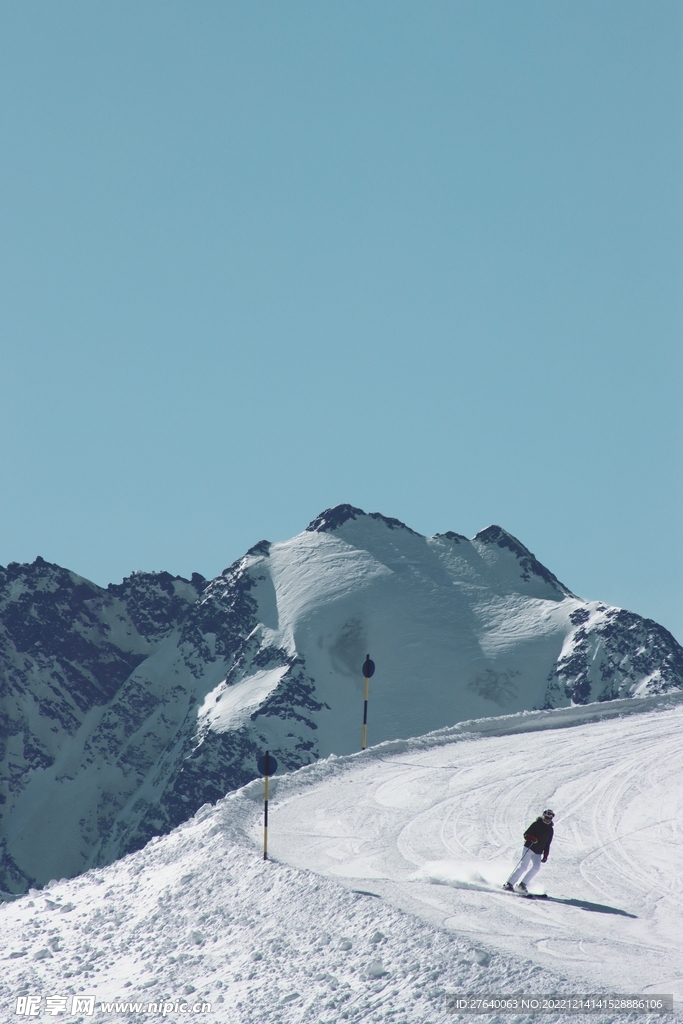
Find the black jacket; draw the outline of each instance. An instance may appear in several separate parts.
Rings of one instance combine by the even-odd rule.
[[[524,833],[525,847],[530,848],[532,852],[539,854],[544,854],[547,859],[553,836],[553,827],[551,823],[546,823],[542,817],[538,817],[529,827]]]

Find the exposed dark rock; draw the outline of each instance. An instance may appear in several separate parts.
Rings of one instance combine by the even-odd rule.
[[[346,504],[342,504],[326,510],[313,520],[306,529],[310,532],[332,532],[350,520],[354,520],[364,515],[383,523],[391,530],[400,529],[416,536],[422,536],[397,519],[384,516],[380,513],[366,513],[361,509]]]
[[[263,555],[267,556],[270,554],[271,542],[266,540],[262,540],[254,545],[247,551],[246,555]]]
[[[306,530],[310,532],[332,532],[349,520],[353,520],[366,514],[362,509],[356,508],[348,504],[341,504],[333,508],[327,509],[315,518],[309,525]]]
[[[495,544],[499,547],[510,550],[517,558],[522,569],[521,578],[527,582],[530,578],[531,574],[536,575],[566,595],[573,596],[566,586],[558,580],[556,576],[538,561],[533,553],[522,544],[519,540],[497,525],[493,525],[481,531],[475,536],[474,540],[486,544]]]
[[[589,631],[587,624],[590,616],[586,609],[577,609],[570,617],[576,628],[571,636],[568,653],[559,659],[548,679],[545,707],[555,707],[565,698],[576,704],[610,700],[631,696],[647,679],[647,693],[654,695],[680,689],[683,678],[683,650],[669,631],[652,620],[643,618],[623,609],[611,608],[601,605]]]

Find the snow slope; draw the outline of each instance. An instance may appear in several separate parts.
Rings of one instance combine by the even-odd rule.
[[[261,860],[262,783],[255,781],[124,860],[4,904],[0,911],[3,942],[0,1011],[11,1020],[16,995],[61,996],[91,993],[98,999],[95,1019],[114,1022],[133,1019],[130,1012],[98,1009],[108,1001],[171,1003],[168,1019],[189,1019],[173,1009],[176,1000],[211,1002],[211,1012],[190,1017],[218,1024],[363,1021],[423,1024],[473,1019],[448,1012],[452,994],[569,994],[576,991],[674,993],[683,1000],[680,833],[682,695],[673,694],[585,707],[536,712],[469,723],[413,740],[392,742],[353,755],[325,760],[274,780],[271,787],[270,846],[274,860]],[[554,898],[532,903],[498,890],[518,853],[520,831],[550,801],[558,813],[551,859],[540,877]],[[672,1015],[593,1015],[597,1021],[683,1021],[680,1002]],[[523,1014],[486,1017],[503,1022],[539,1021]],[[543,1014],[544,1021],[570,1020],[561,1014]]]
[[[652,992],[673,991],[683,1001],[683,893],[680,818],[683,807],[683,697],[660,698],[532,714],[472,723],[409,743],[403,753],[393,753],[390,743],[350,759],[334,760],[282,780],[270,821],[270,848],[278,859],[380,894],[386,901],[473,941],[481,939],[500,952],[520,954],[549,970],[559,968],[593,990]],[[499,890],[522,852],[522,833],[547,805],[557,812],[550,860],[533,882],[532,891],[548,891],[550,900],[531,903]],[[259,834],[259,816],[252,811],[248,831],[256,844]]]
[[[106,591],[44,560],[0,569],[0,683],[2,694],[0,761],[0,888],[13,893],[110,862],[188,819],[204,802],[212,802],[254,778],[257,753],[268,747],[290,771],[329,754],[349,754],[360,746],[363,684],[360,668],[369,651],[377,665],[370,692],[368,743],[425,733],[463,720],[524,710],[667,692],[683,688],[683,650],[665,629],[632,613],[576,597],[515,538],[493,525],[470,540],[452,532],[425,538],[393,519],[344,505],[320,514],[300,535],[280,544],[261,542],[210,583],[197,574],[189,581],[163,573],[138,573]]]

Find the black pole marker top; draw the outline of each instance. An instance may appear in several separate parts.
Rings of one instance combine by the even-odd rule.
[[[260,775],[265,776],[272,776],[276,773],[278,765],[275,757],[267,752],[259,758],[257,765],[257,769]]]
[[[366,657],[366,660],[363,665],[363,674],[366,679],[371,678],[375,671],[375,664],[370,658],[369,653]]]

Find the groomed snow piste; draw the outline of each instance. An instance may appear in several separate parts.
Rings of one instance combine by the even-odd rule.
[[[131,1021],[130,1011],[99,1008],[107,1002],[211,1004],[211,1011],[188,1018],[254,1024],[355,1021],[439,1023],[473,1018],[450,1013],[448,1000],[454,994],[673,993],[677,1001],[674,1015],[590,1015],[590,1021],[683,1020],[683,901],[679,818],[683,785],[683,696],[669,695],[468,722],[418,739],[387,743],[358,754],[328,759],[273,781],[271,788],[269,863],[261,859],[262,782],[253,782],[125,860],[5,904],[0,912],[3,940],[0,1014],[12,1021],[17,995],[49,997],[95,994],[96,1014],[81,1020]],[[520,852],[522,830],[549,803],[557,813],[552,855],[533,886],[550,894],[547,901],[528,901],[499,890]],[[503,1021],[564,1021],[564,1015],[502,1015],[482,1019]],[[168,1019],[189,1019],[172,1008]],[[63,1013],[46,1019],[78,1020]]]

